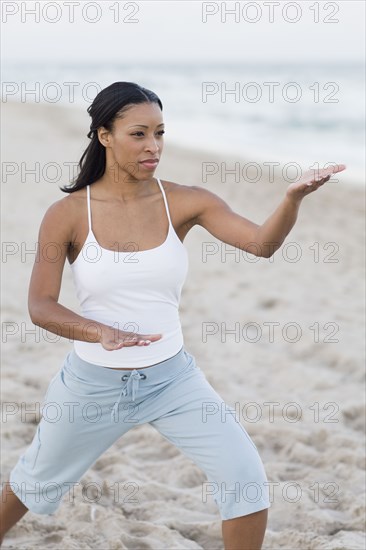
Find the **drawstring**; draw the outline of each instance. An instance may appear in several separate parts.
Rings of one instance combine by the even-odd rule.
[[[127,382],[122,388],[120,392],[118,400],[113,407],[111,414],[112,421],[113,419],[114,421],[116,413],[118,409],[119,403],[122,395],[126,396],[131,388],[132,386],[132,401],[135,401],[135,396],[137,392],[139,385],[139,379],[146,379],[146,375],[138,372],[135,368],[130,375],[126,374],[121,377],[122,382],[123,381],[127,380]]]

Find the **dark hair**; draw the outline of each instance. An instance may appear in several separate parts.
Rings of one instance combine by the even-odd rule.
[[[90,126],[90,131],[87,135],[91,141],[82,156],[78,164],[80,171],[78,175],[72,180],[72,184],[64,187],[60,187],[61,191],[68,193],[74,192],[98,180],[105,173],[106,157],[105,147],[100,142],[98,138],[97,129],[102,126],[112,132],[115,119],[123,117],[124,110],[131,105],[145,103],[157,103],[162,111],[163,109],[162,102],[155,93],[135,83],[134,82],[115,82],[99,92],[87,110],[92,119]]]

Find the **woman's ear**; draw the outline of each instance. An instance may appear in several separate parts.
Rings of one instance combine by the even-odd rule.
[[[100,142],[103,146],[108,147],[110,144],[110,133],[106,128],[102,126],[97,129],[98,138]]]

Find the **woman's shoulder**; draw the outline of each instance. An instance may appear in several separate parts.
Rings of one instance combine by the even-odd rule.
[[[160,179],[164,189],[164,191],[181,197],[191,198],[199,193],[200,187],[193,185],[188,185],[167,180]]]
[[[197,219],[201,212],[206,200],[205,189],[195,185],[188,185],[166,180],[161,180],[168,201],[172,216],[176,220],[178,220],[177,224],[179,225],[179,220],[183,220],[183,223],[187,224],[190,228],[197,223]]]
[[[56,225],[63,228],[66,231],[72,231],[75,222],[80,216],[81,200],[83,193],[85,198],[86,191],[84,188],[50,203],[44,214],[42,223],[51,226]]]
[[[177,203],[182,205],[184,203],[191,206],[205,203],[209,197],[215,195],[205,188],[195,185],[188,185],[167,180],[160,180],[166,193],[168,198],[172,198],[172,202]]]

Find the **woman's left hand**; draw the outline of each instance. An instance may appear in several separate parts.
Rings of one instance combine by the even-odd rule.
[[[332,175],[346,169],[346,165],[340,164],[339,165],[331,166],[321,169],[312,169],[306,172],[296,181],[289,185],[286,192],[287,197],[297,201],[302,199],[303,197],[316,190],[322,185],[329,180]]]

